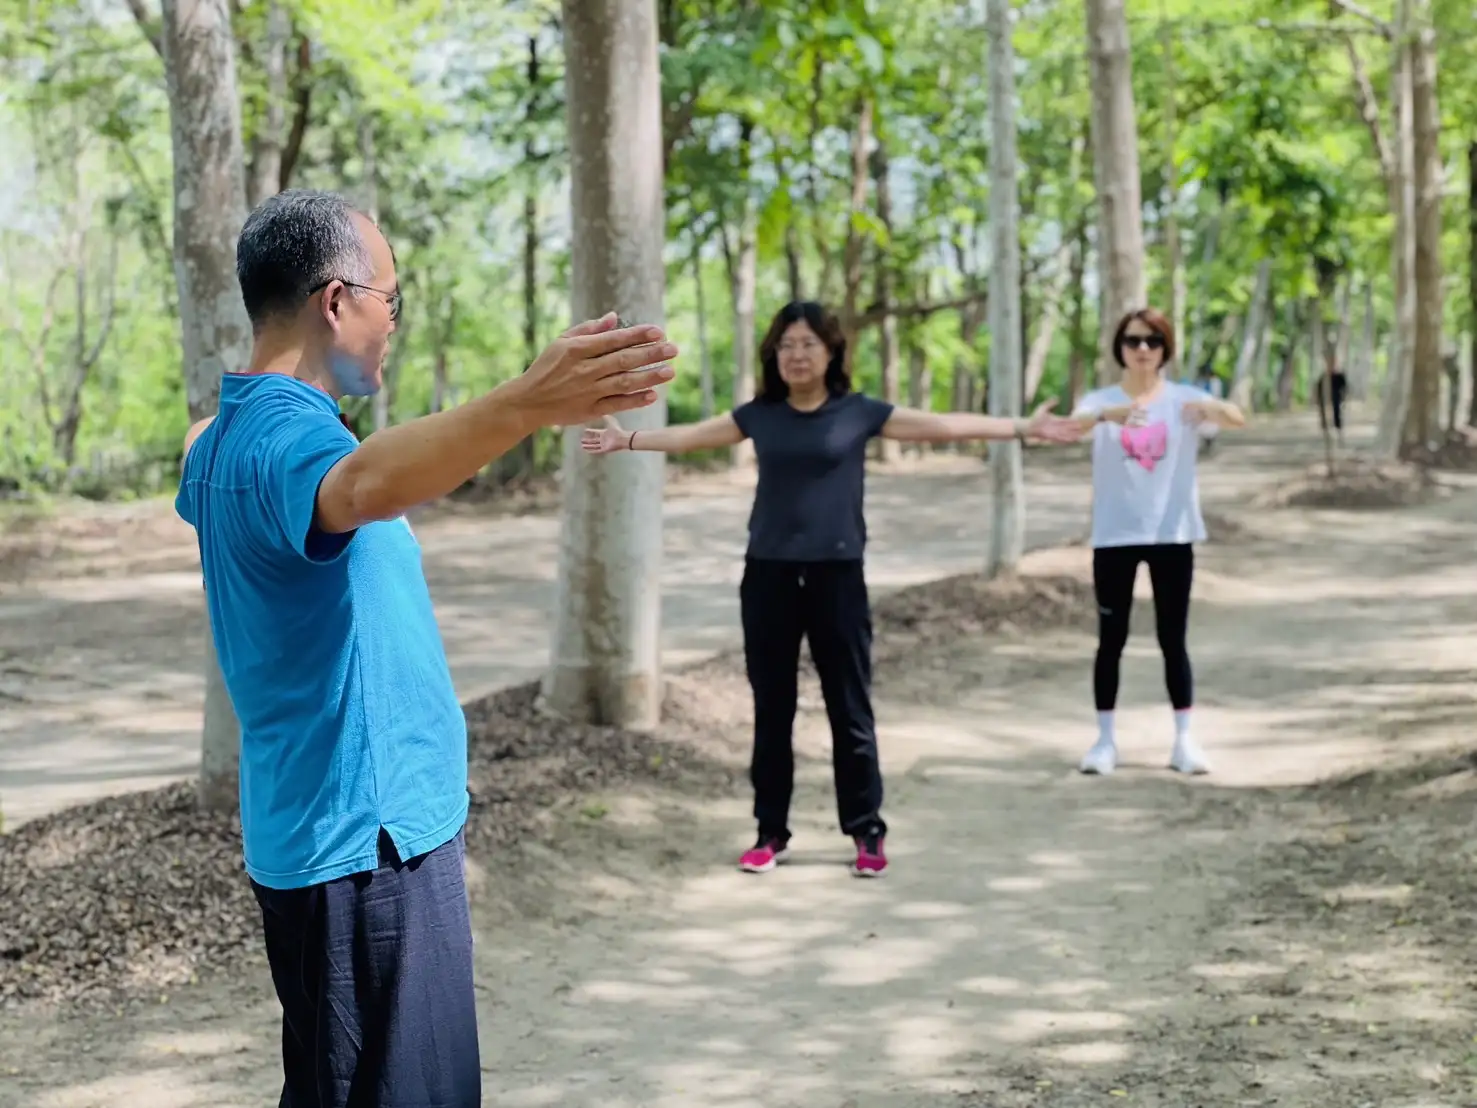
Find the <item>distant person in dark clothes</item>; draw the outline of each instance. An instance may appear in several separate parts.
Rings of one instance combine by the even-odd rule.
[[[1347,375],[1338,367],[1336,350],[1331,343],[1326,350],[1326,369],[1315,384],[1320,418],[1320,429],[1328,429],[1328,408],[1332,409],[1333,425],[1339,444],[1344,445],[1343,405],[1348,391]]]
[[[776,315],[761,345],[762,385],[757,399],[706,421],[656,430],[626,431],[610,419],[605,428],[584,431],[584,449],[601,455],[629,449],[677,453],[716,449],[752,439],[757,457],[758,478],[740,597],[747,669],[754,700],[755,728],[751,774],[759,836],[739,861],[743,871],[767,873],[787,857],[794,767],[792,744],[801,639],[807,638],[821,683],[832,733],[835,784],[841,832],[855,840],[854,874],[874,878],[885,871],[883,791],[870,691],[872,626],[863,566],[866,531],[863,506],[866,448],[875,436],[910,442],[1030,439],[1072,443],[1083,434],[1074,421],[1051,415],[1045,404],[1029,419],[998,418],[970,413],[938,414],[898,407],[854,392],[845,365],[845,340],[836,318],[818,303],[794,301]]]
[[[541,425],[573,423],[650,404],[671,370],[651,367],[675,354],[656,327],[615,329],[613,316],[577,327],[555,342],[524,374],[463,406],[376,432],[360,443],[340,419],[339,400],[377,392],[402,301],[393,253],[374,223],[334,195],[290,190],[264,202],[249,217],[237,241],[237,276],[254,335],[250,366],[223,377],[218,414],[190,428],[176,508],[197,533],[210,623],[226,685],[241,725],[240,797],[245,866],[262,913],[266,952],[283,1013],[283,1108],[471,1108],[482,1102],[463,836],[468,807],[466,732],[406,511],[454,490]]]

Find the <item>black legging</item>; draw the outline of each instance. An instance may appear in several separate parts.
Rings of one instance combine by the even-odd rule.
[[[1121,655],[1128,639],[1135,578],[1140,562],[1148,565],[1154,600],[1157,636],[1164,662],[1166,687],[1173,707],[1177,710],[1191,708],[1193,700],[1193,677],[1186,641],[1194,561],[1192,544],[1162,544],[1095,548],[1093,558],[1094,587],[1099,608],[1099,644],[1094,667],[1094,689],[1097,711],[1111,711],[1116,707]]]
[[[872,627],[863,567],[861,560],[811,563],[748,559],[740,590],[747,670],[754,697],[755,721],[751,778],[755,795],[754,812],[762,838],[790,839],[788,820],[794,780],[793,725],[797,706],[799,653],[802,637],[807,638],[819,678],[832,733],[835,788],[840,827],[848,835],[884,834],[887,827],[880,814],[883,787],[870,694]]]

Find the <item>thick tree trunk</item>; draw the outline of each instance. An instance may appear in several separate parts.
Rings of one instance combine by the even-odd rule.
[[[614,307],[634,321],[664,322],[664,218],[660,82],[656,12],[653,0],[563,0],[572,208],[573,315],[591,319]],[[602,458],[586,455],[579,445],[581,427],[565,430],[563,508],[556,609],[550,671],[542,689],[547,707],[563,717],[625,727],[654,728],[660,716],[660,605],[664,455],[654,452],[630,452]],[[620,417],[632,429],[661,427],[666,421],[665,393],[655,406]]]
[[[991,416],[1017,417],[1021,410],[1021,350],[1017,173],[1014,64],[1009,0],[988,0],[986,17],[989,48],[988,69],[991,136],[989,155],[991,256],[989,303],[990,324],[989,409]],[[1025,550],[1025,503],[1021,443],[1012,441],[990,443],[992,518],[985,570],[987,577],[1015,571]]]
[[[1091,128],[1095,180],[1099,211],[1099,262],[1103,309],[1100,330],[1099,381],[1105,384],[1115,369],[1107,352],[1113,331],[1124,313],[1145,305],[1146,294],[1143,267],[1143,237],[1136,118],[1124,0],[1086,0],[1086,23],[1091,76]]]
[[[1414,267],[1416,311],[1410,393],[1401,446],[1405,451],[1438,445],[1442,435],[1441,394],[1443,367],[1443,314],[1444,292],[1441,279],[1442,167],[1439,145],[1440,120],[1436,87],[1437,58],[1431,15],[1431,0],[1411,0],[1411,61],[1412,123],[1414,152]]]
[[[215,414],[223,371],[245,368],[250,356],[251,334],[235,275],[235,244],[246,214],[242,144],[230,12],[227,0],[163,0],[161,34],[170,111],[173,160],[174,224],[173,241],[187,401],[192,422]],[[210,809],[230,809],[238,803],[239,730],[207,627],[205,654],[206,688],[198,801]]]

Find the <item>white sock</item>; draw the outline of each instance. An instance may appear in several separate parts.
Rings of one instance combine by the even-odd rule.
[[[1098,726],[1099,730],[1098,743],[1102,745],[1112,746],[1116,745],[1115,734],[1115,712],[1112,710],[1098,711]]]
[[[1191,709],[1183,709],[1174,711],[1175,729],[1175,737],[1176,743],[1182,743],[1190,738],[1191,726]]]

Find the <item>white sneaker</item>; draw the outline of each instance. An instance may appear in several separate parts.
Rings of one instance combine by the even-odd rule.
[[[1179,773],[1190,775],[1201,775],[1210,773],[1210,764],[1199,746],[1191,737],[1176,741],[1170,759],[1170,768]]]
[[[1085,774],[1106,776],[1114,772],[1116,766],[1117,752],[1115,743],[1099,740],[1085,755],[1079,767],[1080,771]]]

